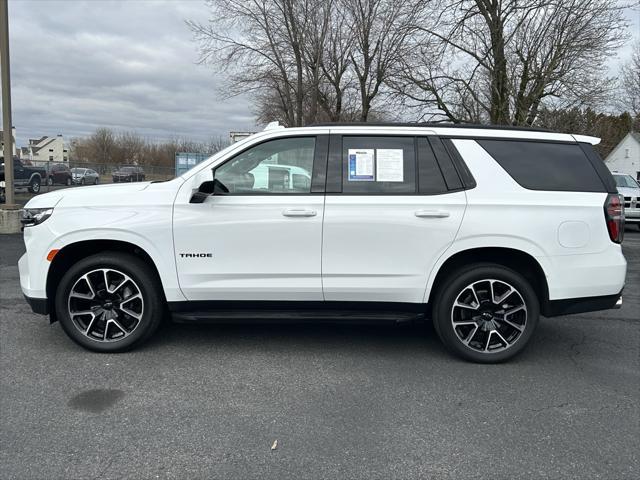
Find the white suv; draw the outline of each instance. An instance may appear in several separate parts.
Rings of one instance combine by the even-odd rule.
[[[22,289],[34,311],[59,321],[68,335],[79,344],[94,351],[111,352],[133,348],[151,336],[167,311],[178,321],[313,320],[403,321],[430,317],[447,348],[467,359],[479,362],[504,361],[525,348],[540,317],[620,307],[627,265],[621,250],[624,216],[614,180],[593,148],[597,138],[519,129],[414,125],[332,124],[290,129],[274,126],[229,147],[172,181],[84,187],[57,191],[35,197],[25,206],[23,222],[26,253],[19,262]]]

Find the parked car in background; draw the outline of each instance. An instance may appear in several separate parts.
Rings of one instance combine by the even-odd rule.
[[[47,185],[53,185],[58,184],[70,186],[72,182],[72,173],[67,164],[53,164],[49,169],[47,180]]]
[[[18,157],[13,157],[14,180],[14,184],[16,188],[24,187],[28,188],[31,193],[39,193],[41,188],[42,182],[46,177],[46,169],[39,167],[25,165]],[[1,189],[0,196],[4,197],[4,192],[5,170],[4,157],[0,157],[0,191]]]
[[[640,229],[640,186],[636,180],[631,175],[613,172],[613,176],[619,193],[624,197],[624,203],[625,223],[637,225]]]
[[[95,171],[91,169],[87,168],[73,168],[71,169],[73,184],[90,185],[95,185],[99,183],[99,174]]]
[[[128,182],[145,181],[145,175],[144,171],[141,167],[137,166],[123,166],[112,173],[114,183],[123,182]]]

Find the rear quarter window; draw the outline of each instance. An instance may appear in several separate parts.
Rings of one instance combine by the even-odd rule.
[[[533,190],[589,192],[606,192],[607,190],[591,162],[581,147],[576,143],[559,143],[510,140],[477,139],[477,141],[519,185],[525,188]]]

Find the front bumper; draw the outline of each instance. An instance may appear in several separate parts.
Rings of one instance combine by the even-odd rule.
[[[624,211],[625,217],[625,223],[630,224],[636,224],[640,223],[640,208],[635,208],[625,207]]]
[[[48,299],[44,298],[39,298],[29,297],[24,294],[24,297],[34,313],[44,315],[49,315],[49,308]]]

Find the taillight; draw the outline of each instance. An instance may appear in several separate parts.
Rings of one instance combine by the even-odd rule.
[[[607,198],[604,207],[605,218],[609,235],[611,240],[616,243],[622,243],[624,235],[624,224],[625,222],[622,196],[617,194],[610,194]]]

